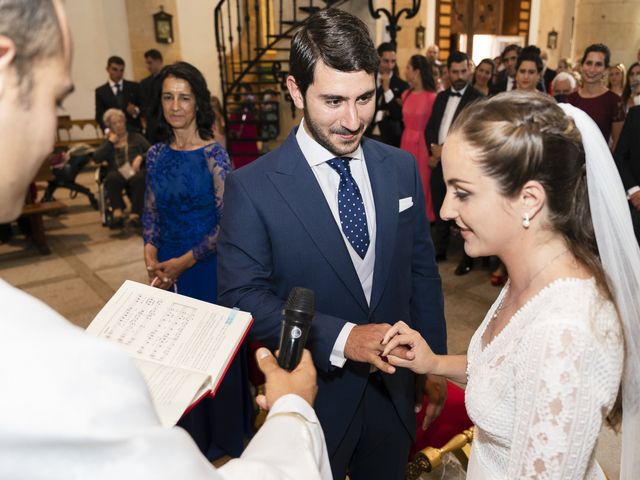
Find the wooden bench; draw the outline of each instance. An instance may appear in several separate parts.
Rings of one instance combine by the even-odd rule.
[[[93,119],[79,119],[73,120],[68,116],[58,116],[57,135],[55,146],[55,150],[65,150],[80,144],[87,144],[91,146],[96,147],[102,143],[104,136],[99,124]],[[76,127],[83,131],[86,126],[89,130],[93,129],[93,136],[88,138],[80,139],[72,139],[72,130]],[[63,133],[66,134],[66,139],[63,137]]]
[[[59,201],[50,201],[52,202],[26,204],[23,208],[22,212],[22,216],[28,218],[31,230],[31,238],[41,254],[45,255],[51,252],[46,240],[43,219],[43,214],[50,213],[59,212],[66,209],[66,205]]]

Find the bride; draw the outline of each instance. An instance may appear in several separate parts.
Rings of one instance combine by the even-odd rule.
[[[508,270],[509,280],[472,339],[466,355],[435,355],[419,334],[400,321],[384,335],[385,354],[390,364],[417,372],[442,375],[466,384],[466,407],[476,429],[467,477],[475,479],[555,478],[605,478],[593,454],[602,423],[617,427],[621,421],[621,402],[625,413],[622,420],[623,444],[621,479],[640,479],[640,466],[634,450],[640,443],[638,403],[638,366],[640,271],[640,253],[634,238],[624,191],[609,150],[596,125],[582,111],[539,94],[514,91],[479,102],[465,109],[453,126],[443,150],[443,167],[448,192],[440,216],[456,222],[464,239],[466,253],[473,257],[498,255]],[[406,359],[388,354],[400,344],[409,347]],[[625,361],[626,376],[620,386]]]

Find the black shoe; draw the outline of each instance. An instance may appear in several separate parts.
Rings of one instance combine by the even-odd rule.
[[[142,223],[140,217],[133,217],[129,219],[129,225],[135,229],[141,229],[142,227]]]
[[[446,253],[439,253],[435,255],[435,261],[438,263],[442,262],[447,260],[447,256]]]
[[[469,258],[463,258],[457,266],[455,270],[454,271],[454,275],[455,275],[459,276],[468,274],[473,268],[473,260]]]
[[[109,224],[109,229],[122,229],[124,225],[124,219],[121,217],[116,217],[118,218],[113,218]]]

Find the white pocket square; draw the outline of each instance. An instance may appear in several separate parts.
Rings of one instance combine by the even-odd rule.
[[[399,213],[403,212],[404,211],[413,206],[413,202],[412,197],[405,197],[407,198],[403,198],[399,199]]]

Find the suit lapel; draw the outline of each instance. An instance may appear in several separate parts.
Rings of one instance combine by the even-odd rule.
[[[297,217],[320,252],[331,266],[344,285],[365,312],[369,310],[363,290],[339,229],[318,183],[297,143],[294,130],[289,136],[281,148],[281,154],[274,169],[266,174]],[[308,273],[313,276],[313,271]]]
[[[370,311],[374,310],[381,298],[391,266],[396,237],[398,216],[398,205],[399,196],[397,188],[397,171],[392,166],[392,158],[381,155],[378,149],[372,148],[374,144],[368,139],[363,139],[363,150],[374,199],[376,214],[376,244],[374,272],[370,307]]]

